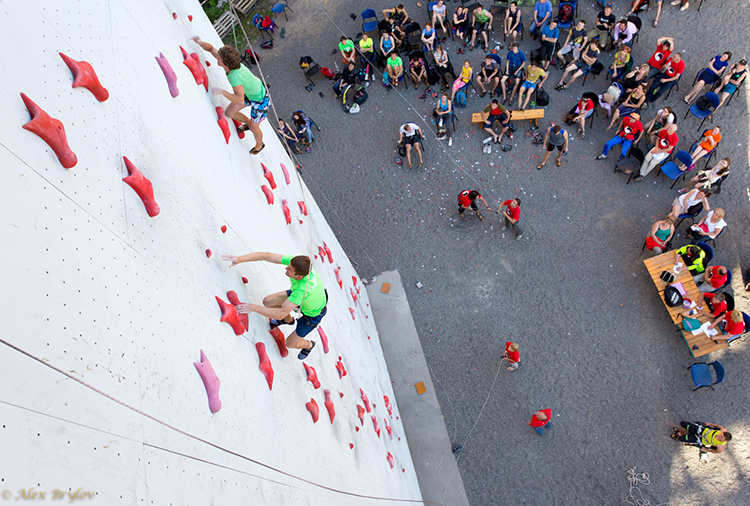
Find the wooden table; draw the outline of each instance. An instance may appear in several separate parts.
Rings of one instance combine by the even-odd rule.
[[[644,261],[648,272],[658,291],[659,297],[666,308],[673,322],[678,325],[683,336],[693,357],[698,357],[728,347],[726,339],[719,339],[715,341],[704,333],[695,335],[690,331],[682,330],[682,323],[684,308],[680,306],[676,307],[669,307],[664,300],[664,290],[668,284],[659,277],[663,271],[673,272],[676,250],[673,250],[648,259]],[[689,271],[686,269],[675,275],[674,283],[681,282],[687,294],[686,298],[701,305],[703,304],[699,291]],[[702,323],[711,320],[706,316],[701,314],[694,317]]]

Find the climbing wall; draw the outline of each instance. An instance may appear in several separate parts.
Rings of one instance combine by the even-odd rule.
[[[231,122],[223,129],[215,107],[228,105],[206,89],[230,86],[215,61],[189,39],[194,34],[217,46],[221,43],[196,1],[50,1],[4,2],[0,11],[0,40],[5,49],[0,99],[0,174],[2,291],[0,301],[3,329],[0,338],[0,443],[5,457],[0,464],[0,497],[84,498],[98,504],[251,504],[255,505],[390,504],[353,495],[419,500],[420,493],[365,290],[271,128],[263,122],[265,150],[251,157],[252,135],[241,141]],[[229,267],[220,255],[253,251],[311,255],[331,298],[315,350],[303,364],[293,350],[284,359],[265,319],[252,313],[245,324],[233,320],[233,301],[260,303],[263,296],[289,288],[282,266],[259,263]],[[290,105],[278,104],[286,116]]]

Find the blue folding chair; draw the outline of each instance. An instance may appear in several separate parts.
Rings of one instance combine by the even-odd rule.
[[[672,161],[668,161],[661,166],[661,172],[669,178],[673,180],[673,182],[669,189],[671,189],[674,187],[677,181],[680,177],[684,176],[684,172]]]
[[[378,21],[376,13],[373,9],[366,9],[361,12],[362,24],[362,29],[363,33],[371,32],[377,30],[378,26]]]
[[[288,9],[293,13],[293,11],[288,5],[288,0],[282,0],[274,4],[271,9],[274,14],[274,18],[277,13],[283,13],[286,21],[289,21],[285,11]]]
[[[728,227],[723,227],[719,233],[713,238],[707,237],[701,238],[701,241],[707,244],[709,242],[713,242],[714,244],[714,248],[716,245],[716,241],[727,228]],[[729,275],[731,279],[731,271]]]
[[[715,93],[711,92],[707,92],[705,96],[711,104],[710,108],[706,110],[701,110],[696,103],[689,107],[689,108],[685,115],[684,119],[686,119],[689,113],[697,118],[702,120],[699,126],[699,131],[702,127],[702,126],[707,118],[712,115],[713,112],[719,104],[721,100],[719,96]],[[712,117],[711,119],[712,123],[713,121]]]
[[[715,361],[707,364],[705,362],[697,363],[689,367],[693,381],[696,386],[693,390],[694,391],[704,387],[710,387],[713,391],[713,386],[722,382],[725,377],[725,370],[721,362]],[[712,367],[716,376],[716,380],[714,381],[711,369]]]
[[[696,246],[702,249],[705,253],[705,257],[703,263],[704,270],[706,269],[713,258],[714,257],[714,253],[712,248],[704,242],[699,242]]]

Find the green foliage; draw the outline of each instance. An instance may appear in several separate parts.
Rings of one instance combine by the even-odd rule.
[[[202,6],[204,11],[212,24],[214,22],[226,11],[229,10],[229,2],[224,2],[223,7],[218,7],[219,0],[207,0]]]

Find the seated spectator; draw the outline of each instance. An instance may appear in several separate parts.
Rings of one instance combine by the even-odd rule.
[[[631,10],[625,15],[628,17],[633,14],[637,14],[641,12],[650,6],[649,4],[650,0],[634,0],[631,6]],[[662,8],[662,4],[663,0],[655,0],[657,10],[655,19],[652,26],[657,27],[661,12]]]
[[[438,132],[438,138],[448,137],[448,147],[452,146],[452,140],[450,124],[453,112],[452,104],[449,96],[445,93],[443,93],[440,98],[433,114],[435,115]]]
[[[623,46],[632,47],[633,39],[638,30],[634,23],[630,22],[626,19],[621,19],[616,25],[614,31],[611,49],[616,49],[621,50]]]
[[[384,18],[392,27],[397,28],[404,26],[411,22],[411,20],[406,10],[402,4],[400,4],[394,8],[390,9],[385,9],[382,11]]]
[[[674,199],[671,214],[675,220],[681,215],[690,212],[690,214],[696,214],[697,205],[702,203],[702,210],[707,212],[711,210],[707,198],[711,196],[710,192],[697,189],[694,189]]]
[[[567,64],[565,55],[572,53],[573,59],[578,60],[580,56],[581,50],[586,44],[588,39],[586,29],[585,30],[586,24],[585,20],[579,20],[576,26],[572,25],[565,42],[561,48],[557,53],[558,60],[563,64]]]
[[[522,17],[521,12],[518,8],[517,0],[509,3],[509,8],[505,10],[504,31],[505,38],[510,37],[510,46],[514,45],[517,35],[523,30]]]
[[[443,48],[441,44],[437,44],[433,57],[435,64],[435,69],[439,75],[442,82],[441,92],[444,92],[448,89],[449,85],[446,78],[446,74],[450,74],[455,82],[456,76],[453,66],[449,59],[448,53]]]
[[[654,145],[656,144],[658,132],[663,128],[675,122],[675,117],[671,108],[668,106],[658,110],[654,119],[652,120],[644,127],[647,135],[649,135],[649,144]]]
[[[715,56],[708,64],[706,68],[699,73],[696,78],[697,80],[691,91],[685,96],[684,101],[687,105],[693,101],[706,85],[712,85],[720,80],[721,76],[728,66],[728,63],[732,56],[732,52],[724,52],[723,54]]]
[[[586,119],[590,117],[594,113],[595,107],[594,101],[583,96],[578,102],[574,108],[570,110],[564,119],[564,123],[567,124],[578,123],[578,134],[582,139],[585,138],[585,127]]]
[[[612,77],[612,82],[618,82],[625,72],[626,68],[631,64],[631,48],[628,46],[622,46],[618,52],[615,55],[613,63],[607,73]],[[606,85],[606,78],[605,83]]]
[[[532,38],[536,39],[538,35],[549,22],[552,15],[552,6],[550,0],[538,0],[535,5],[532,21],[529,28],[529,32]]]
[[[505,72],[501,79],[501,89],[503,96],[501,103],[512,103],[515,92],[522,79],[524,74],[523,69],[526,63],[526,58],[523,52],[520,51],[518,43],[513,43],[511,46],[506,58],[506,67]],[[509,100],[507,96],[506,81],[512,80],[513,88]]]
[[[681,57],[681,53],[673,53],[670,57],[664,64],[661,69],[660,73],[655,76],[647,93],[645,108],[648,108],[648,104],[654,102],[675,85],[685,69],[685,64]]]
[[[344,65],[351,63],[356,63],[356,53],[353,41],[344,36],[340,37],[339,49],[341,53]]]
[[[423,43],[423,49],[425,52],[430,51],[434,51],[434,48],[436,40],[436,30],[432,27],[431,23],[427,22],[422,30],[421,39]]]
[[[477,76],[476,81],[481,90],[480,97],[484,97],[487,92],[486,88],[490,88],[490,96],[494,95],[495,91],[498,86],[500,80],[499,76],[500,66],[490,55],[486,55],[481,64],[481,70]]]
[[[424,81],[427,88],[429,88],[429,83],[424,61],[420,56],[416,56],[410,60],[410,74],[416,90],[418,88],[420,81]]]
[[[639,85],[622,103],[621,105],[616,108],[611,121],[607,128],[607,131],[611,129],[621,116],[626,116],[639,110],[645,102],[646,96],[644,89],[645,89],[644,85]]]
[[[722,85],[719,91],[720,101],[719,105],[712,111],[715,113],[737,89],[747,76],[747,60],[743,59],[736,64],[729,68],[722,80]]]
[[[417,151],[420,166],[424,164],[420,147],[421,146],[420,142],[422,137],[423,137],[421,129],[414,123],[406,123],[399,128],[399,144],[403,143],[406,149],[406,154],[409,168],[412,168],[411,159],[411,152],[412,146]]]
[[[361,62],[365,70],[365,80],[372,78],[374,81],[374,66],[376,61],[376,57],[374,49],[374,42],[365,32],[359,42],[361,57]]]
[[[708,212],[699,222],[688,228],[686,235],[692,238],[692,245],[707,240],[715,239],[727,225],[724,219],[725,213],[723,209],[718,208]]]
[[[721,160],[710,170],[702,170],[695,176],[682,188],[678,190],[678,193],[684,193],[688,191],[691,185],[695,185],[694,189],[704,189],[709,190],[715,185],[724,180],[729,175],[731,163],[731,158],[726,157]]]
[[[589,44],[596,39],[598,39],[598,45],[602,50],[605,48],[610,32],[614,27],[616,20],[615,16],[612,13],[612,4],[608,3],[598,14],[595,24],[595,28],[590,31],[587,36]]]
[[[476,35],[479,34],[482,36],[484,45],[483,46],[485,52],[489,51],[489,46],[488,42],[487,29],[492,26],[493,17],[491,13],[483,8],[481,4],[477,4],[476,8],[471,15],[473,31],[469,48],[470,50],[474,49]]]
[[[553,56],[555,47],[559,37],[559,29],[557,26],[557,19],[552,19],[541,31],[541,37],[540,60],[543,69],[547,69]]]
[[[468,87],[472,80],[473,76],[473,70],[470,64],[469,60],[465,60],[464,64],[457,79],[455,79],[452,85],[452,89],[451,100],[453,101],[455,98],[455,94],[460,90]]]
[[[279,134],[287,143],[290,148],[294,150],[299,154],[301,154],[301,150],[296,146],[300,139],[296,134],[289,126],[289,125],[280,118],[279,117],[277,130]]]
[[[650,67],[647,63],[640,66],[633,69],[624,76],[620,81],[624,91],[627,94],[631,93],[637,86],[645,82],[650,69]]]
[[[704,261],[706,256],[705,252],[700,247],[692,245],[686,245],[676,251],[674,263],[675,267],[674,271],[677,273],[681,272],[687,269],[692,276],[703,272],[705,269]]]
[[[297,132],[300,137],[304,137],[307,141],[308,145],[313,142],[315,138],[313,134],[312,129],[313,124],[311,120],[305,115],[300,111],[292,114],[293,123],[297,129]]]
[[[459,5],[456,9],[453,15],[453,26],[456,32],[456,36],[461,40],[465,39],[469,25],[469,12],[467,8]],[[466,45],[464,43],[464,48]]]
[[[527,71],[526,79],[521,86],[519,90],[519,99],[518,106],[519,110],[525,110],[530,100],[532,94],[537,88],[542,86],[546,80],[548,76],[544,70],[538,66],[538,62],[532,61]],[[525,102],[523,99],[525,91],[526,95]]]
[[[354,84],[359,73],[359,71],[357,70],[354,62],[350,62],[346,67],[342,73],[340,78],[333,84],[333,89],[337,97],[341,96],[341,95],[346,87]]]
[[[565,68],[563,75],[555,88],[559,91],[566,90],[575,80],[591,71],[599,58],[600,52],[599,47],[595,41],[590,41],[583,52],[581,54],[581,58],[573,62]],[[565,80],[571,72],[573,74],[571,80],[565,85]]]
[[[675,232],[674,220],[670,214],[664,219],[656,222],[652,227],[648,237],[646,239],[646,247],[650,251],[654,253],[660,254],[665,252]]]
[[[700,306],[697,308],[700,313],[706,316],[717,318],[723,314],[728,310],[728,306],[725,294],[720,292],[719,293],[707,292],[700,294],[704,302],[705,306]]]
[[[385,66],[387,61],[392,55],[396,53],[397,41],[390,31],[383,30],[381,33],[381,37],[379,45],[380,49],[379,57],[379,61],[381,65]]]
[[[625,157],[632,145],[638,143],[643,134],[643,127],[640,121],[640,114],[633,112],[628,116],[624,117],[621,123],[617,134],[605,144],[602,154],[596,157],[597,160],[606,159],[609,151],[616,145],[621,144],[621,157]]]
[[[394,52],[388,59],[386,63],[386,73],[389,79],[389,84],[394,87],[397,87],[399,82],[404,80],[404,76],[403,61],[398,54]]]
[[[709,327],[711,329],[715,329],[717,326],[724,336],[738,336],[744,333],[746,329],[745,328],[743,316],[742,312],[738,310],[733,310],[717,318]]]
[[[648,152],[640,169],[638,176],[634,178],[634,181],[642,181],[651,171],[671,154],[678,142],[678,137],[676,133],[678,127],[674,124],[671,124],[663,128],[657,133],[657,141],[654,147]]]
[[[662,37],[657,40],[657,48],[648,61],[650,68],[647,78],[649,80],[656,76],[660,71],[674,50],[674,40],[670,37]]]
[[[431,21],[436,30],[439,24],[443,33],[444,39],[447,33],[446,27],[444,22],[447,18],[446,13],[447,9],[444,0],[438,0],[436,4],[432,7],[432,16]]]
[[[712,130],[707,130],[704,134],[699,144],[692,154],[693,165],[701,158],[709,154],[718,144],[722,138],[721,130],[722,130],[721,126],[716,125]]]
[[[490,105],[485,108],[483,112],[488,115],[484,123],[484,130],[489,133],[490,133],[495,143],[501,143],[503,135],[509,128],[511,115],[507,108],[500,104],[497,99],[493,99]],[[501,123],[502,129],[499,135],[494,132],[493,128],[495,121],[499,121]]]

